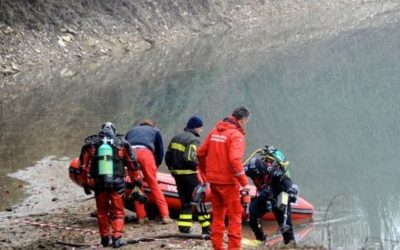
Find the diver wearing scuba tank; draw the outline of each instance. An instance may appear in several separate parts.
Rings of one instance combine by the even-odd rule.
[[[266,241],[267,236],[264,234],[261,223],[261,217],[268,212],[273,212],[280,228],[285,244],[295,244],[295,239],[293,231],[291,216],[291,210],[290,203],[296,201],[297,192],[297,187],[288,176],[287,166],[288,164],[282,152],[272,147],[267,146],[259,158],[253,157],[245,167],[246,175],[252,179],[257,189],[258,195],[250,202],[250,216],[249,220],[250,226],[257,240],[262,241]]]
[[[136,158],[131,149],[129,144],[122,138],[116,134],[116,128],[111,122],[107,122],[102,125],[100,132],[96,135],[90,136],[85,139],[85,144],[82,148],[79,160],[80,167],[87,170],[90,175],[88,178],[93,178],[96,203],[98,224],[101,240],[102,247],[107,247],[110,243],[110,226],[112,227],[111,236],[113,248],[121,247],[127,243],[121,239],[124,226],[124,200],[125,184],[124,180],[125,172],[125,166],[127,166],[131,180],[138,182],[140,179],[139,167],[136,161]],[[90,194],[88,187],[84,185],[84,190],[86,194]]]

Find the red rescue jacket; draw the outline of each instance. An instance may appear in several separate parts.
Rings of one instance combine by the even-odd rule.
[[[248,185],[248,181],[243,168],[243,158],[245,151],[245,132],[239,125],[234,117],[230,117],[216,123],[216,126],[211,130],[202,144],[197,151],[197,155],[199,162],[199,168],[206,176],[207,182],[219,184],[240,184],[242,186]]]

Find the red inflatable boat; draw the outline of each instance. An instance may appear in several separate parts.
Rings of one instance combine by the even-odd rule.
[[[165,197],[172,215],[173,214],[177,214],[181,206],[174,178],[170,174],[158,172],[157,176],[158,182]],[[314,209],[313,205],[308,202],[299,196],[296,203],[292,203],[292,221],[306,221],[311,219],[313,215]],[[82,171],[81,170],[78,165],[78,157],[71,162],[69,169],[69,175],[72,181],[78,185],[83,187],[83,184],[88,184],[89,186],[93,186],[93,183],[87,183],[87,173]],[[144,182],[144,189],[148,197],[148,206],[155,206],[154,200],[146,183]],[[268,221],[276,220],[273,214],[271,212],[264,215],[262,219]],[[250,196],[256,196],[256,190],[255,186],[250,186]],[[132,190],[131,189],[127,188],[125,193],[127,198]],[[129,202],[126,202],[126,209],[133,210],[132,206],[129,206]],[[128,182],[130,180],[125,180]]]

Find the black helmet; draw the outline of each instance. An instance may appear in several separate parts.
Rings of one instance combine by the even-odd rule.
[[[103,135],[112,137],[116,135],[116,129],[115,125],[111,122],[106,122],[102,124],[100,134],[104,134]]]

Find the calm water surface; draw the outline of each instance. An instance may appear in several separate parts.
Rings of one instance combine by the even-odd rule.
[[[0,181],[2,188],[12,190],[19,184],[5,175],[28,166],[48,155],[77,157],[85,135],[96,133],[102,121],[113,121],[122,134],[131,124],[145,118],[153,118],[162,130],[166,144],[172,136],[183,128],[188,117],[194,113],[204,117],[206,131],[238,105],[247,105],[253,113],[247,129],[248,153],[266,143],[281,148],[291,162],[292,175],[301,188],[301,196],[313,203],[316,209],[314,223],[305,226],[312,228],[304,239],[304,243],[318,244],[337,249],[400,249],[399,181],[400,173],[400,98],[400,25],[395,25],[376,29],[365,29],[341,34],[328,40],[308,42],[282,49],[266,49],[255,41],[263,41],[249,37],[236,41],[235,46],[231,45],[230,38],[218,37],[190,43],[182,47],[153,50],[134,58],[109,59],[101,63],[86,63],[78,67],[59,68],[13,77],[1,82],[0,117]],[[21,194],[11,192],[14,198]]]

